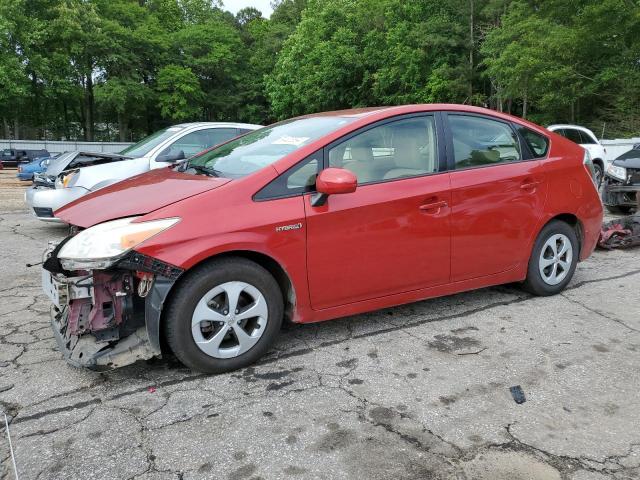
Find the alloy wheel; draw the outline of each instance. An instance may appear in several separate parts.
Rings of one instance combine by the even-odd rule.
[[[197,304],[192,316],[191,328],[193,339],[200,350],[211,357],[226,359],[239,356],[247,352],[257,343],[264,333],[268,320],[268,307],[266,299],[256,287],[247,283],[238,281],[233,281],[218,285],[207,292]]]
[[[572,264],[573,254],[573,248],[571,242],[568,237],[563,234],[554,234],[546,241],[541,250],[539,261],[539,271],[543,281],[549,285],[556,285],[562,282],[569,273]]]

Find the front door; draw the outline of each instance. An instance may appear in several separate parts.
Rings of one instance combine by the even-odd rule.
[[[354,193],[330,196],[324,206],[311,206],[311,195],[305,195],[305,211],[307,218],[307,256],[309,285],[312,308],[322,309],[447,283],[450,275],[449,175],[445,172],[440,173],[440,154],[436,132],[436,120],[434,114],[401,118],[369,127],[324,150],[329,166],[350,169],[358,178],[358,188]]]
[[[477,115],[447,114],[450,136],[451,220],[452,248],[451,256],[451,278],[454,282],[509,271],[528,259],[528,247],[543,212],[546,190],[542,163],[537,159],[526,159],[529,155],[509,123]]]

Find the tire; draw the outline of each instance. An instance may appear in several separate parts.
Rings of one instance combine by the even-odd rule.
[[[535,295],[542,296],[555,295],[563,290],[573,277],[579,256],[579,243],[574,229],[564,221],[553,220],[544,227],[536,240],[528,265],[527,276],[522,288]],[[567,253],[560,253],[564,245],[568,246]]]
[[[604,170],[603,166],[599,163],[594,163],[594,168],[596,179],[596,185],[599,190],[601,186],[604,178]]]
[[[605,205],[606,208],[609,213],[616,214],[629,214],[633,209],[633,207],[629,206],[621,206]]]
[[[190,369],[206,373],[223,373],[241,368],[253,363],[266,353],[279,333],[284,313],[283,295],[276,281],[268,271],[252,261],[237,256],[212,261],[187,274],[170,299],[165,316],[165,337],[170,348],[177,358]],[[234,312],[228,306],[238,305]]]

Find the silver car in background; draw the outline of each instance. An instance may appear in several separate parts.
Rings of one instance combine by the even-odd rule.
[[[25,192],[25,202],[34,215],[39,219],[46,222],[61,222],[54,214],[55,210],[87,194],[130,177],[177,162],[238,136],[263,127],[259,125],[236,123],[202,122],[176,125],[159,131],[116,154],[83,152],[79,151],[63,153],[47,167],[47,171],[34,177],[34,184]]]

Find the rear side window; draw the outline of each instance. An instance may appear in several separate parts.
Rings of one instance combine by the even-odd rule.
[[[580,136],[582,140],[581,143],[584,144],[596,144],[596,142],[588,133],[583,131],[579,131]]]
[[[561,129],[556,132],[575,143],[579,144],[583,141],[578,130],[567,128],[563,129]]]
[[[544,136],[533,131],[525,127],[519,127],[518,130],[520,134],[529,148],[533,157],[538,158],[542,158],[546,156],[548,152],[549,147],[549,143],[548,139]]]
[[[522,160],[519,141],[515,133],[509,125],[499,121],[481,117],[449,114],[448,119],[452,137],[455,164],[455,168],[459,169],[518,161]]]

